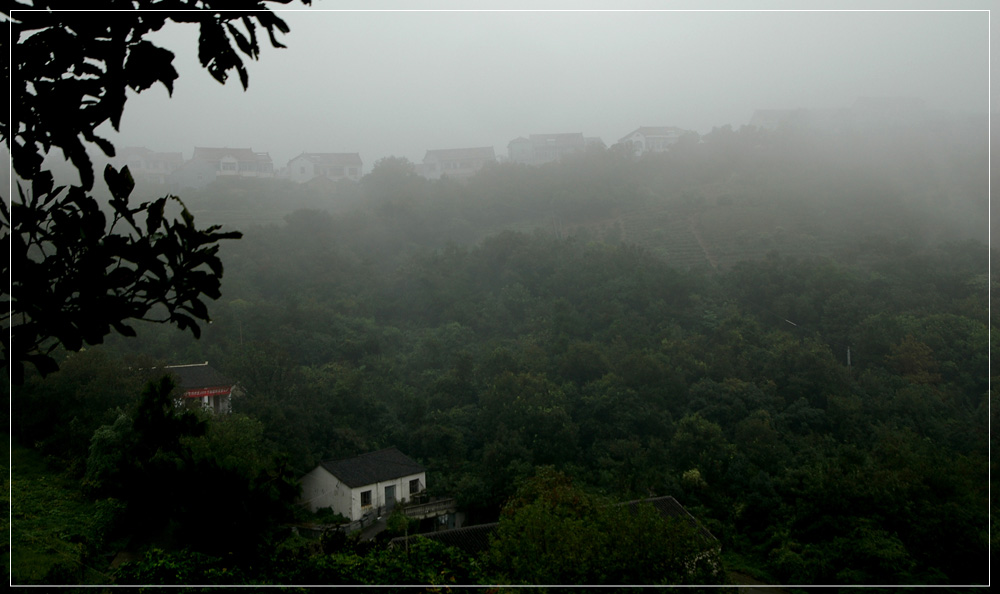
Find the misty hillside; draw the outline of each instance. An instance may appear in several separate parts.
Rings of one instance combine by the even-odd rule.
[[[74,10],[52,0],[16,0],[9,9],[11,109],[0,125],[13,185],[0,213],[8,250],[5,358],[9,382],[9,572],[12,585],[60,587],[423,587],[427,589],[550,585],[764,587],[786,594],[817,586],[960,587],[987,584],[996,531],[993,366],[991,298],[1000,261],[990,242],[991,143],[1000,129],[989,130],[990,12],[982,0],[940,10],[766,8],[705,10],[627,1],[605,10],[536,6],[492,11],[463,1],[444,11],[384,0],[363,10],[328,9],[311,0],[113,0],[114,11]]]
[[[310,542],[288,534],[288,522],[320,521],[294,503],[295,481],[320,462],[396,446],[429,469],[429,494],[454,498],[470,524],[502,522],[524,492],[546,481],[571,481],[581,495],[622,501],[658,495],[674,496],[719,540],[723,569],[770,583],[973,583],[983,579],[987,534],[988,335],[987,177],[982,121],[954,118],[839,135],[797,129],[719,128],[701,138],[688,137],[664,152],[635,157],[620,146],[597,148],[542,166],[494,163],[467,179],[426,179],[405,158],[382,158],[362,180],[310,186],[281,180],[224,179],[182,197],[200,224],[240,228],[244,238],[221,245],[225,276],[200,341],[166,326],[142,325],[135,339],[110,336],[107,344],[60,356],[60,371],[44,379],[35,374],[12,394],[14,438],[60,464],[59,485],[81,480],[83,492],[60,490],[64,513],[84,513],[87,498],[106,497],[93,518],[55,520],[60,552],[83,539],[88,561],[112,550],[146,554],[115,572],[117,583],[177,580],[159,572],[165,562],[182,569],[187,582],[370,583],[445,572],[463,583],[529,580],[519,540],[499,541],[475,558],[453,549],[419,549],[412,560],[385,548],[386,540]],[[246,395],[233,400],[233,415],[204,418],[208,433],[174,444],[178,461],[157,471],[160,499],[143,498],[116,469],[117,439],[146,439],[140,422],[152,397],[139,370],[204,360],[239,382]],[[43,583],[77,570],[42,550],[18,578]],[[629,563],[607,560],[587,567],[565,566],[559,554],[536,558],[542,566],[606,578]],[[204,485],[246,506],[217,516],[193,502]],[[145,461],[137,450],[122,462],[132,473],[164,459],[160,453]],[[585,529],[610,535],[609,550],[635,534],[601,528],[591,519]],[[683,579],[643,565],[642,581]],[[136,197],[153,197],[163,188],[139,185]],[[214,574],[217,566],[236,567],[238,573]],[[40,489],[34,478],[16,489]]]
[[[327,210],[333,217],[330,239],[350,249],[438,249],[451,242],[467,246],[504,229],[531,231],[537,229],[559,236],[579,234],[598,241],[643,245],[669,264],[684,268],[725,268],[740,260],[759,258],[772,250],[784,255],[853,258],[860,243],[876,237],[922,243],[986,237],[987,181],[985,121],[956,117],[904,128],[894,127],[838,134],[796,129],[718,128],[696,141],[683,142],[667,152],[632,158],[619,148],[593,148],[583,154],[539,167],[514,164],[491,165],[469,180],[426,180],[404,158],[381,159],[359,184],[347,181],[315,188],[278,180],[219,180],[203,191],[185,194],[184,199],[203,224],[218,223],[247,230],[256,224],[280,224],[298,209]]]

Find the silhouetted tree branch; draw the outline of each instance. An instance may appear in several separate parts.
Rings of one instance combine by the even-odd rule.
[[[172,323],[199,336],[199,321],[209,321],[208,309],[200,297],[218,298],[223,265],[218,257],[218,240],[240,238],[240,232],[222,232],[217,225],[201,231],[176,195],[132,206],[128,202],[134,183],[127,169],[106,168],[103,175],[111,196],[111,221],[91,194],[96,177],[86,149],[94,144],[107,156],[115,156],[114,145],[95,131],[107,121],[117,130],[129,90],[141,92],[160,82],[171,92],[177,73],[173,66],[173,53],[144,38],[170,22],[199,24],[199,61],[222,84],[234,69],[245,89],[249,83],[243,57],[259,57],[258,26],[266,32],[273,47],[282,47],[275,34],[289,32],[286,24],[266,7],[269,1],[287,5],[291,0],[108,0],[102,12],[76,10],[78,5],[62,0],[15,1],[4,10],[12,38],[11,118],[0,119],[0,136],[11,152],[14,173],[18,176],[18,194],[0,207],[3,272],[10,278],[10,296],[3,296],[9,308],[2,318],[11,335],[4,338],[6,364],[14,382],[21,383],[23,362],[32,363],[44,374],[57,368],[51,353],[59,344],[72,351],[99,342],[113,330],[126,335],[135,334],[126,322],[136,319]],[[42,161],[58,148],[79,172],[80,186],[57,187]],[[181,205],[180,219],[167,218],[164,211],[170,201]]]

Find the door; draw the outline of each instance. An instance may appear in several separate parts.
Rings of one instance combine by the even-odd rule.
[[[384,498],[385,506],[387,511],[391,511],[393,509],[395,502],[395,485],[385,486],[384,493]]]

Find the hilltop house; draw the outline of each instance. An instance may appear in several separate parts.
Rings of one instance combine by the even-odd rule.
[[[605,146],[602,140],[598,138],[584,137],[582,133],[561,133],[557,134],[532,134],[528,138],[518,137],[508,143],[508,158],[510,162],[534,165],[538,165],[559,160],[571,154],[585,150],[588,146]]]
[[[630,148],[633,155],[638,156],[652,152],[666,152],[670,147],[678,142],[683,135],[690,132],[676,127],[658,127],[642,126],[621,138],[618,142]]]
[[[232,397],[238,392],[238,386],[206,363],[196,364],[164,366],[177,380],[177,384],[183,390],[182,402],[196,399],[207,409],[218,414],[227,414],[231,412]]]
[[[497,162],[493,147],[428,150],[418,171],[425,177],[432,179],[436,179],[444,175],[451,177],[469,177],[482,168],[485,164]]]
[[[346,178],[356,181],[360,180],[362,173],[362,161],[358,153],[310,153],[304,152],[289,161],[287,168],[288,178],[292,181],[299,183],[305,183],[319,177],[335,181]]]
[[[406,502],[426,488],[426,469],[394,447],[392,447],[347,459],[321,462],[318,466],[300,479],[302,490],[300,503],[314,512],[318,509],[327,507],[353,521],[359,520],[368,513],[380,514],[391,510],[397,502]]]
[[[255,152],[249,148],[231,148],[195,147],[191,161],[210,164],[218,177],[244,177],[267,178],[274,177],[273,163],[268,153]]]
[[[167,182],[167,177],[183,165],[183,154],[179,152],[156,152],[144,147],[125,147],[116,151],[116,155],[110,161],[112,165],[119,169],[127,165],[134,180],[138,183],[163,184]]]

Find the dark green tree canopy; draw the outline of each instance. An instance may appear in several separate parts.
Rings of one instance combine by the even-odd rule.
[[[112,330],[128,335],[135,333],[126,321],[138,319],[170,323],[199,335],[198,321],[209,321],[208,309],[199,297],[218,298],[222,268],[218,255],[218,240],[240,238],[239,232],[223,232],[216,226],[201,230],[178,197],[170,196],[133,206],[128,201],[134,185],[128,169],[105,168],[104,179],[111,194],[111,220],[90,192],[96,177],[87,149],[95,146],[109,157],[116,153],[112,143],[94,132],[107,121],[117,130],[129,90],[141,92],[160,82],[170,91],[177,76],[172,53],[144,38],[170,21],[199,25],[199,61],[222,84],[234,69],[245,89],[249,80],[242,56],[259,58],[258,28],[264,29],[273,47],[282,47],[275,34],[289,32],[286,24],[266,7],[270,1],[285,5],[292,0],[108,0],[103,12],[81,11],[76,4],[62,0],[13,1],[4,10],[11,32],[11,118],[0,118],[0,136],[10,149],[18,194],[1,204],[4,273],[10,277],[9,309],[3,318],[11,333],[9,344],[5,338],[5,359],[14,383],[21,382],[23,362],[31,362],[44,374],[57,368],[51,354],[59,344],[70,350],[101,342]],[[75,166],[80,178],[80,186],[55,187],[52,174],[44,169],[43,159],[57,149]],[[180,205],[180,218],[172,219],[168,214],[171,201]]]

